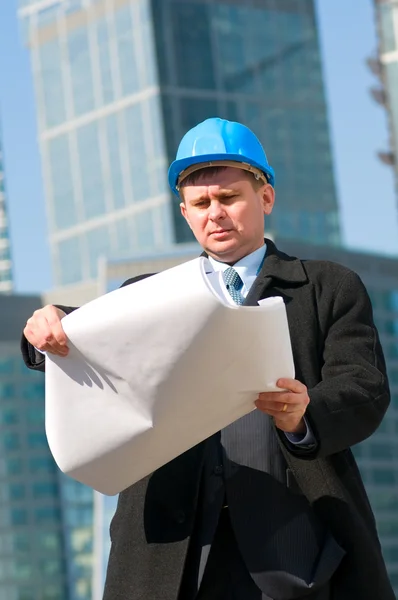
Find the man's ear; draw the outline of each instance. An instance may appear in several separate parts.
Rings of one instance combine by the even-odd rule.
[[[180,210],[182,215],[191,229],[192,229],[190,222],[188,218],[187,213],[186,206],[184,201],[183,201],[181,202],[180,203]]]
[[[275,200],[275,190],[270,184],[266,184],[261,190],[262,196],[263,210],[265,215],[270,215],[273,209],[274,204]]]

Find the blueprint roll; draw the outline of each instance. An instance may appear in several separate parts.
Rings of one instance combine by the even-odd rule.
[[[294,377],[294,367],[285,307],[282,298],[269,298],[256,307],[236,306],[225,288],[221,273],[213,273],[208,259],[201,257],[105,295],[85,305],[64,318],[62,324],[69,341],[70,352],[67,357],[46,355],[46,432],[51,451],[60,469],[66,474],[104,494],[116,494],[234,421],[255,409],[254,402],[260,392],[277,390],[276,381],[281,377]]]

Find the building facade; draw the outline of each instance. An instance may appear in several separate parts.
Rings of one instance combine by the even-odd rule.
[[[4,167],[4,159],[0,139],[0,293],[7,293],[12,291],[13,283],[11,261],[10,243],[6,203],[6,201]]]
[[[97,278],[98,257],[124,257],[192,240],[190,231],[179,215],[178,203],[167,187],[167,168],[185,131],[201,120],[215,115],[243,122],[254,129],[264,145],[277,172],[278,206],[270,222],[272,230],[292,239],[307,239],[339,246],[340,234],[314,0],[248,0],[244,4],[235,0],[20,0],[19,9],[24,40],[30,49],[36,92],[39,133],[46,193],[50,243],[56,286],[65,286]]]
[[[374,0],[379,44],[378,50],[380,65],[379,74],[383,88],[381,96],[381,101],[387,108],[389,128],[389,152],[380,154],[382,159],[393,166],[395,173],[395,181],[397,197],[398,200],[398,0]]]
[[[44,427],[44,374],[28,371],[21,358],[20,343],[21,331],[28,315],[41,304],[39,298],[9,295],[0,295],[0,598],[6,600],[65,600],[68,596],[65,537],[62,515],[63,510],[60,489],[60,476],[48,447]]]
[[[93,491],[62,474],[56,466],[47,443],[44,414],[45,404],[44,375],[28,370],[21,359],[20,338],[27,317],[42,305],[42,298],[11,295],[0,296],[0,600],[92,600],[93,544]]]
[[[284,240],[276,240],[281,249],[289,254],[310,259],[331,260],[345,265],[358,273],[367,287],[373,305],[376,324],[378,328],[386,359],[392,396],[390,408],[379,429],[367,440],[353,447],[375,515],[385,558],[391,580],[398,598],[398,397],[398,260],[374,255],[347,251],[331,247],[306,244]],[[198,249],[193,246],[181,245],[179,249],[164,255],[143,256],[134,260],[118,261],[109,263],[102,273],[102,292],[115,288],[128,278],[145,273],[158,272],[199,256]],[[101,600],[108,554],[110,546],[109,533],[109,524],[116,508],[117,497],[107,497],[97,494],[96,499],[95,522],[95,545],[96,551],[93,587],[93,600]]]

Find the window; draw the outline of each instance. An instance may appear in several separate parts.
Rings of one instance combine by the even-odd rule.
[[[154,227],[152,210],[147,210],[136,214],[135,218],[136,222],[137,239],[138,247],[143,250],[152,248],[154,245]]]
[[[148,183],[149,179],[147,167],[147,157],[145,154],[146,143],[145,138],[145,134],[143,126],[143,117],[141,104],[139,103],[125,109],[124,114],[127,139],[128,145],[129,165],[130,175],[134,201],[138,201],[143,200],[149,197],[149,190]]]
[[[26,488],[25,484],[21,483],[11,483],[9,486],[9,495],[11,500],[21,500],[25,498],[26,494]]]
[[[106,118],[105,122],[109,164],[111,185],[113,196],[113,206],[117,209],[124,207],[126,203],[122,170],[121,153],[121,146],[118,125],[118,115],[113,114]]]
[[[97,276],[98,268],[98,259],[101,257],[109,257],[111,253],[111,245],[110,234],[108,226],[103,226],[89,231],[86,235],[87,237],[87,244],[89,256],[90,273],[90,277],[94,278]]]
[[[71,227],[77,223],[77,213],[75,203],[73,178],[70,158],[71,152],[69,144],[69,137],[67,134],[58,136],[48,142],[47,149],[49,157],[49,163],[53,204],[55,227],[57,231]]]
[[[98,127],[98,122],[94,122],[82,127],[77,130],[77,138],[79,157],[80,172],[82,188],[82,194],[84,210],[84,215],[87,220],[98,216],[104,214],[106,210],[104,192],[105,187],[102,175],[103,169],[100,152],[100,145]]]
[[[380,535],[393,536],[398,535],[398,520],[396,517],[392,517],[387,520],[383,520],[379,519],[378,524],[378,531]]]
[[[28,437],[27,435],[28,443],[28,444],[31,449],[42,448],[48,448],[48,444],[46,436],[44,432],[28,432]]]
[[[3,425],[13,425],[18,423],[19,421],[19,412],[17,409],[13,408],[2,408],[4,409],[0,409],[0,424]]]
[[[3,449],[6,450],[11,451],[19,449],[20,443],[19,434],[15,432],[8,431],[0,432],[0,443]]]
[[[84,527],[89,526],[93,524],[93,506],[90,504],[87,505],[81,504],[77,505],[68,507],[65,512],[65,520],[68,526],[73,528],[80,527]]]
[[[52,585],[45,586],[43,590],[43,600],[64,600],[67,596],[68,592],[59,584],[50,584]],[[90,596],[81,596],[81,595],[77,597],[83,598],[87,598]],[[70,594],[70,589],[68,591]]]
[[[26,416],[27,423],[30,424],[37,424],[45,426],[44,425],[45,421],[44,406],[31,407],[29,406],[25,412]]]
[[[215,89],[215,79],[212,41],[211,37],[212,27],[210,13],[211,7],[207,4],[181,2],[174,2],[171,16],[175,51],[174,58],[177,70],[178,85],[187,88]]]
[[[381,469],[373,470],[373,482],[377,485],[394,485],[395,481],[395,473],[393,468],[389,469]]]
[[[15,372],[14,371],[15,364],[16,360],[15,358],[10,358],[7,356],[1,356],[0,359],[0,375],[10,375]]]
[[[84,485],[70,478],[63,478],[62,493],[64,500],[68,503],[83,503],[88,504],[93,502],[93,490],[87,486]]]
[[[58,507],[50,506],[46,507],[41,507],[35,510],[35,520],[37,524],[49,522],[58,522],[61,517],[60,511]]]
[[[369,496],[373,509],[377,511],[395,511],[398,504],[398,492],[390,489],[384,490],[379,490],[376,488],[369,488]]]
[[[32,487],[33,493],[33,497],[36,498],[54,497],[54,498],[58,496],[58,487],[56,483],[52,482],[35,482]]]
[[[16,395],[15,388],[14,384],[0,381],[0,399],[3,400],[7,400],[12,398]]]
[[[379,443],[373,442],[370,446],[370,457],[374,459],[393,459],[393,449],[392,444],[384,443]]]
[[[388,562],[393,562],[397,563],[398,561],[398,547],[396,546],[389,546],[391,547],[385,546],[384,549],[383,553],[385,558]],[[397,579],[397,586],[398,584],[398,577]]]
[[[122,88],[122,95],[126,96],[138,91],[139,87],[138,76],[134,44],[135,34],[134,35],[131,13],[131,4],[126,5],[115,12],[115,22],[116,36],[118,48],[119,70]]]
[[[31,473],[52,473],[56,471],[56,464],[51,456],[40,456],[29,459],[29,469]]]
[[[19,475],[22,473],[23,469],[23,464],[21,459],[19,458],[8,458],[7,460],[6,458],[7,474],[10,475]]]
[[[151,10],[149,0],[141,0],[139,3],[140,21],[139,25],[141,33],[141,38],[142,48],[140,48],[140,54],[142,54],[142,63],[145,64],[145,70],[141,75],[145,80],[141,83],[145,86],[156,85],[156,74],[154,41],[152,31],[152,23],[153,13],[158,9],[154,8],[151,15]]]
[[[63,565],[62,561],[55,559],[48,559],[48,558],[40,561],[40,571],[44,577],[49,576],[49,577],[61,574],[63,571]]]
[[[70,70],[72,82],[74,109],[75,116],[81,115],[94,109],[94,94],[92,72],[87,28],[73,29],[69,34],[68,39],[68,49]]]
[[[31,579],[34,573],[34,568],[31,562],[29,561],[17,558],[15,561],[15,574],[17,579],[22,580],[26,580]],[[24,598],[29,599],[34,598],[34,594],[31,589],[24,592]]]
[[[40,71],[38,80],[42,87],[43,107],[43,115],[46,127],[49,128],[56,126],[66,120],[65,99],[66,95],[63,85],[62,70],[62,58],[59,44],[59,40],[56,38],[48,42],[41,44],[38,50],[38,56],[40,63]]]
[[[108,25],[107,20],[103,18],[97,22],[96,26],[97,44],[99,59],[99,63],[103,103],[106,104],[111,103],[115,98],[110,51]]]
[[[28,511],[25,509],[16,509],[16,508],[11,510],[11,524],[15,526],[26,525],[28,522]]]
[[[58,252],[59,276],[61,285],[66,285],[79,282],[83,279],[83,265],[81,243],[81,238],[77,236],[74,236],[67,239],[60,241],[57,246]]]
[[[29,552],[31,549],[31,541],[29,535],[24,533],[16,533],[14,534],[13,535],[13,547],[14,551],[20,553],[25,552]]]
[[[62,538],[60,533],[54,532],[41,532],[35,531],[35,543],[39,549],[43,551],[54,552],[60,551],[62,548]]]
[[[88,554],[92,552],[93,548],[93,540],[92,527],[82,528],[72,530],[71,535],[71,544],[72,550],[74,554],[78,554],[83,553]]]

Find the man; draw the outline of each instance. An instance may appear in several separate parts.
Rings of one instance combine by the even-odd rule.
[[[387,576],[376,531],[374,518],[350,447],[371,435],[380,423],[390,401],[383,354],[373,320],[369,298],[358,276],[342,266],[324,261],[303,261],[280,252],[270,240],[263,240],[264,217],[271,213],[274,203],[274,173],[256,136],[241,124],[211,118],[185,134],[169,173],[170,188],[181,197],[181,212],[215,269],[223,271],[232,297],[238,304],[255,305],[260,298],[281,295],[286,304],[297,378],[279,380],[280,392],[261,393],[256,402],[257,409],[188,451],[121,493],[111,528],[112,544],[104,600],[296,600],[393,600],[394,596]],[[27,366],[43,370],[44,360],[37,350],[67,356],[68,349],[61,318],[73,308],[48,306],[35,312],[25,326],[22,349]]]

